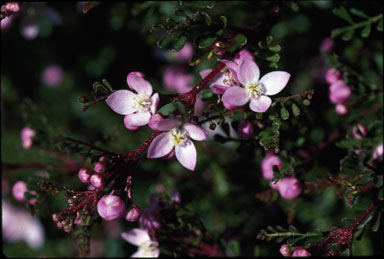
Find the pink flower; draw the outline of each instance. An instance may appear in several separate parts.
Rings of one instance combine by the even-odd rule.
[[[325,78],[327,82],[327,83],[332,84],[337,81],[340,80],[341,76],[340,77],[340,72],[333,68],[329,69],[328,69],[326,73]]]
[[[280,251],[281,254],[285,257],[290,257],[291,255],[290,251],[290,247],[287,245],[282,245],[279,251]]]
[[[359,140],[363,138],[361,137],[364,136],[367,134],[367,131],[365,127],[360,124],[357,124],[359,125],[353,127],[352,132],[352,133],[354,137],[354,138]],[[360,132],[357,131],[359,130]]]
[[[30,128],[26,127],[21,130],[21,135],[22,145],[24,149],[30,149],[32,147],[33,143],[33,139],[35,135],[35,131]]]
[[[272,180],[274,176],[273,167],[275,164],[279,169],[282,167],[282,163],[279,157],[273,154],[274,153],[269,153],[262,161],[261,165],[262,173],[265,179]]]
[[[333,39],[328,37],[329,38],[325,38],[322,42],[320,46],[320,51],[323,52],[331,52],[333,50],[334,46],[334,41]]]
[[[206,139],[207,135],[206,131],[201,127],[191,123],[185,123],[181,126],[181,122],[169,119],[164,119],[158,123],[157,127],[161,130],[166,132],[162,133],[155,138],[150,145],[148,149],[147,158],[157,158],[167,156],[174,148],[176,157],[180,164],[186,168],[193,171],[195,167],[196,163],[197,155],[196,149],[193,143],[189,138],[199,141]]]
[[[85,168],[81,168],[78,173],[78,176],[81,182],[86,183],[90,182],[91,177],[92,175],[89,169]]]
[[[137,221],[140,216],[140,209],[135,205],[130,208],[130,209],[127,213],[125,219],[128,221],[133,222]]]
[[[19,12],[21,8],[20,9],[20,4],[17,2],[9,2],[3,5],[5,6],[2,6],[2,11],[4,7],[4,10],[10,13],[14,14]]]
[[[127,232],[123,232],[121,235],[123,239],[124,239],[128,242],[136,246],[138,246],[138,251],[131,255],[131,257],[158,257],[159,255],[159,246],[158,242],[154,241],[151,240],[147,230],[139,229],[138,227]]]
[[[190,84],[193,82],[193,77],[192,75],[187,73],[187,72],[183,67],[177,66],[171,66],[167,67],[164,73],[163,82],[165,84],[168,89],[176,91],[179,93],[185,93],[191,90]]]
[[[332,84],[329,89],[329,98],[332,103],[337,104],[341,104],[345,103],[348,99],[351,93],[351,90],[349,86],[345,85],[343,81],[341,80],[337,80],[336,82],[332,83]]]
[[[336,113],[340,115],[345,115],[348,111],[347,107],[345,105],[341,104],[337,104],[335,108]]]
[[[271,106],[272,100],[267,95],[274,95],[280,92],[286,85],[290,77],[289,73],[282,71],[277,71],[271,72],[265,75],[259,80],[260,73],[259,68],[254,61],[246,57],[241,56],[237,71],[237,77],[239,81],[244,87],[234,86],[230,87],[224,94],[222,98],[223,102],[233,105],[238,106],[244,105],[250,101],[250,109],[255,112],[264,112]]]
[[[302,248],[298,248],[293,252],[292,256],[295,257],[308,257],[312,255],[306,250],[307,249]]]
[[[151,84],[146,80],[144,78],[142,73],[138,72],[130,72],[127,77],[127,82],[130,88],[138,92],[136,94],[128,90],[118,90],[109,95],[106,101],[107,105],[115,112],[122,115],[125,115],[124,124],[128,129],[134,127],[139,127],[148,124],[150,119],[151,115],[155,113],[159,102],[159,95],[156,93],[152,95],[153,91]]]
[[[123,200],[118,196],[117,196],[109,194],[105,195],[98,201],[97,208],[99,215],[104,219],[108,221],[111,221],[119,218],[122,217],[125,211],[125,205]]]
[[[285,177],[287,178],[280,179],[277,183],[277,188],[281,196],[286,199],[293,199],[299,196],[301,192],[301,186],[299,181],[294,177]]]
[[[180,60],[181,61],[188,61],[193,55],[193,48],[191,43],[187,42],[181,50],[176,53],[176,58]]]
[[[238,133],[242,138],[247,139],[251,138],[253,135],[254,131],[253,127],[253,123],[249,121],[241,121],[239,125],[237,131],[238,129]]]
[[[42,79],[43,83],[49,86],[55,87],[61,83],[63,78],[63,72],[62,68],[58,65],[56,64],[52,64],[54,65],[50,65],[45,68],[42,75]]]
[[[383,151],[383,144],[380,144],[380,145],[376,147],[373,154],[373,158],[374,160],[378,159],[382,159]]]
[[[12,192],[15,199],[21,202],[26,202],[27,200],[24,196],[24,195],[28,190],[27,191],[27,186],[26,182],[22,181],[18,181],[13,185]]]

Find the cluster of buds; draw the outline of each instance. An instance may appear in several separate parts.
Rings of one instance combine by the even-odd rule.
[[[1,13],[2,17],[7,17],[13,14],[19,13],[21,9],[20,4],[21,3],[15,2],[7,2],[9,3],[5,3],[2,7],[1,5]]]
[[[212,50],[212,52],[216,54],[221,56],[225,54],[226,52],[226,48],[228,48],[228,45],[221,41],[217,41],[216,43],[211,46]]]
[[[330,87],[329,88],[329,98],[332,103],[336,104],[336,108],[335,109],[337,114],[341,115],[345,115],[348,111],[347,106],[346,108],[345,103],[349,98],[351,94],[351,90],[349,86],[344,84],[344,83],[341,79],[341,77],[340,72],[333,68],[327,70],[325,77],[326,80]]]
[[[310,257],[311,255],[312,254],[305,249],[301,247],[294,249],[288,245],[282,245],[279,251],[285,257]],[[293,250],[293,254],[292,252]]]
[[[53,222],[54,220],[58,228],[63,228],[64,231],[68,233],[72,231],[74,226],[74,221],[73,217],[70,217],[69,215],[61,213],[54,213],[52,216]]]
[[[78,173],[78,176],[81,182],[85,183],[89,183],[90,182],[93,187],[97,189],[102,189],[105,187],[106,177],[106,170],[105,157],[101,157],[98,162],[94,165],[93,171],[87,168],[81,168]]]

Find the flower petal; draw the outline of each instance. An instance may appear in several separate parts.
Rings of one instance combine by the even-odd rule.
[[[121,233],[122,238],[126,240],[128,242],[136,246],[140,246],[143,243],[150,240],[150,238],[147,231],[142,229],[136,228],[129,231]]]
[[[213,70],[211,69],[206,69],[204,70],[203,70],[199,72],[201,77],[204,78]]]
[[[190,170],[193,171],[195,168],[197,158],[197,154],[196,149],[192,141],[188,139],[189,140],[185,141],[182,145],[175,146],[175,154],[177,159],[180,163],[181,165]]]
[[[133,98],[137,95],[132,92],[128,90],[117,90],[108,96],[106,100],[107,105],[115,112],[122,115],[126,115],[135,112],[135,109],[131,106],[133,106]]]
[[[249,101],[249,98],[247,94],[246,93],[245,89],[237,86],[232,86],[226,91],[222,97],[222,101],[228,104],[237,106],[241,106],[245,104]]]
[[[163,131],[168,131],[182,124],[180,123],[182,122],[174,120],[170,119],[163,119],[157,123],[157,126],[158,130]]]
[[[136,112],[138,113],[129,114],[125,116],[124,120],[124,124],[128,129],[141,126],[148,124],[149,121],[151,116],[150,112]]]
[[[155,114],[160,100],[159,95],[160,94],[156,93],[151,97],[152,103],[150,109],[151,113],[154,114]]]
[[[219,61],[225,64],[228,68],[233,77],[237,80],[237,73],[238,65],[235,63],[229,60],[221,59],[216,59]]]
[[[252,60],[244,56],[241,56],[240,61],[238,68],[237,75],[239,82],[245,86],[247,83],[252,82],[256,82],[258,81],[260,76],[260,72],[259,68],[256,63]]]
[[[207,133],[204,129],[197,125],[190,123],[185,123],[183,126],[184,128],[188,133],[191,138],[195,140],[200,141],[205,140],[207,137]]]
[[[216,84],[212,84],[210,87],[215,94],[224,94],[229,87],[228,87],[218,84],[214,83]]]
[[[260,79],[260,83],[264,84],[264,86],[266,90],[265,95],[274,95],[280,92],[286,85],[290,77],[290,74],[286,72],[282,71],[275,71],[269,73],[265,75]]]
[[[262,95],[262,96],[256,99],[256,98],[251,99],[250,105],[249,105],[251,110],[255,112],[265,112],[270,106],[272,102],[271,98]]]
[[[153,91],[151,84],[145,79],[141,76],[137,74],[134,74],[130,76],[127,76],[127,82],[130,87],[135,90],[140,94],[144,96],[151,96]]]
[[[172,142],[171,141],[169,132],[166,132],[159,135],[153,140],[148,149],[147,156],[149,158],[157,158],[162,157],[168,154],[172,151],[172,149],[174,146]]]
[[[127,76],[126,80],[129,87],[129,88],[134,90],[135,89],[131,87],[131,83],[130,82],[132,77],[135,76],[139,76],[143,78],[145,78],[144,74],[140,72],[130,72]]]

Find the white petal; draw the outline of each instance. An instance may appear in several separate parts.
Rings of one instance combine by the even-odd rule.
[[[174,146],[171,140],[169,132],[166,132],[159,135],[153,140],[148,149],[147,156],[149,158],[157,158],[162,157],[168,154],[172,151],[172,149]]]
[[[265,112],[270,106],[272,102],[271,98],[262,95],[262,96],[256,99],[256,98],[251,99],[250,105],[250,109],[255,112]]]
[[[188,140],[182,144],[175,147],[175,154],[177,159],[180,163],[182,165],[186,168],[192,171],[195,169],[196,162],[197,158],[197,154],[196,149],[192,141]]]
[[[252,60],[244,56],[241,56],[239,65],[238,67],[237,76],[240,83],[246,87],[247,83],[253,82],[257,82],[259,80],[260,72],[259,68],[256,63]]]
[[[260,84],[261,82],[264,86],[266,90],[265,95],[274,95],[278,93],[284,89],[290,77],[290,74],[286,72],[282,71],[275,71],[269,73],[265,75],[260,79]]]
[[[147,231],[142,229],[137,228],[130,230],[131,231],[121,233],[122,238],[126,240],[128,242],[136,246],[139,246],[146,241],[149,241],[150,239],[150,238]]]
[[[207,137],[207,133],[204,129],[197,125],[190,123],[185,123],[183,126],[184,128],[188,133],[191,138],[195,140],[200,141],[205,140]]]
[[[128,90],[118,90],[109,95],[106,100],[107,105],[115,112],[122,115],[126,115],[135,112],[135,109],[132,108],[133,104],[133,98],[137,95]]]

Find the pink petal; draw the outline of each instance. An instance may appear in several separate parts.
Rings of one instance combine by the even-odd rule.
[[[203,70],[199,72],[202,78],[204,78],[213,70],[211,69],[206,69],[204,70]]]
[[[238,65],[235,63],[231,61],[223,59],[216,59],[219,61],[225,64],[228,68],[230,72],[237,81],[237,73]]]
[[[197,158],[197,154],[196,149],[192,141],[188,140],[182,144],[175,147],[175,154],[177,159],[180,163],[181,165],[190,170],[193,171],[195,168]]]
[[[133,127],[139,127],[148,124],[149,120],[151,116],[150,112],[136,112],[138,113],[129,114],[125,116],[124,121],[124,125],[129,129]]]
[[[212,84],[210,87],[215,94],[224,94],[229,87],[224,86],[219,84]]]
[[[141,76],[137,74],[132,74],[134,75],[128,75],[127,78],[127,82],[130,87],[135,90],[140,94],[144,96],[151,96],[153,91],[151,84],[145,79]]]
[[[234,63],[237,64],[239,64],[240,60],[242,56],[246,57],[252,60],[254,60],[253,54],[248,50],[242,50],[238,53],[237,53],[234,59]]]
[[[122,238],[126,240],[128,242],[136,246],[140,246],[143,243],[150,240],[150,238],[147,231],[142,229],[136,228],[131,230],[130,231],[121,233]]]
[[[260,83],[264,84],[264,86],[266,89],[265,95],[274,95],[280,92],[286,85],[290,77],[290,74],[286,72],[282,71],[275,71],[269,73],[265,75],[260,79]]]
[[[251,99],[250,105],[249,105],[251,110],[255,112],[265,112],[270,106],[272,102],[271,98],[263,95],[256,99],[256,98]]]
[[[245,89],[237,86],[232,86],[234,87],[231,87],[226,91],[222,97],[222,101],[228,104],[237,106],[241,106],[245,104],[249,101],[249,98],[245,91]]]
[[[115,112],[122,115],[126,115],[135,112],[135,109],[132,108],[133,104],[133,98],[137,95],[128,90],[118,90],[109,95],[106,100],[107,105]]]
[[[182,124],[180,123],[182,122],[170,119],[164,119],[160,121],[159,121],[157,125],[158,130],[163,131],[168,131]]]
[[[154,114],[155,114],[160,100],[159,95],[160,94],[156,93],[151,97],[152,103],[150,109],[151,113]]]
[[[232,110],[237,108],[238,107],[227,103],[223,101],[222,102],[224,107],[229,110]]]
[[[245,86],[247,83],[252,82],[256,82],[258,81],[260,76],[260,72],[259,68],[256,63],[252,60],[244,56],[241,56],[239,65],[237,75],[239,82]]]
[[[166,132],[159,135],[153,140],[148,149],[147,156],[149,158],[157,158],[162,157],[170,153],[172,150],[174,146],[172,142],[171,141],[169,132]]]
[[[132,77],[135,76],[139,76],[143,78],[145,78],[144,74],[140,72],[130,72],[127,76],[126,81],[127,79],[127,83],[130,88],[131,89],[135,89],[131,87],[131,83],[130,82]]]
[[[190,123],[185,123],[183,126],[184,128],[188,133],[191,138],[195,140],[200,141],[205,140],[207,137],[207,133],[204,129],[197,125]]]

